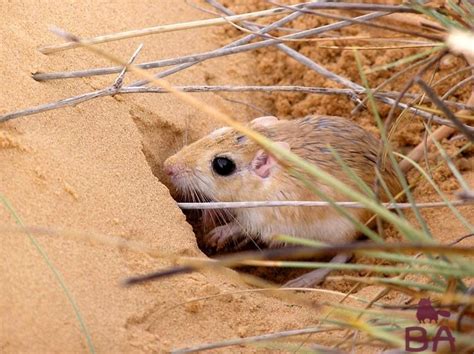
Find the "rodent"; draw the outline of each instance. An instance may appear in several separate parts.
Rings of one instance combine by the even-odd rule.
[[[202,201],[227,201],[302,200],[320,200],[317,196],[306,188],[298,179],[291,175],[268,153],[252,140],[228,126],[216,130],[184,148],[164,162],[164,168],[174,186],[181,192]],[[352,187],[358,189],[355,183],[345,173],[328,147],[331,146],[351,169],[370,187],[374,186],[376,165],[381,143],[377,138],[358,125],[345,118],[329,116],[311,116],[290,120],[279,120],[274,116],[256,118],[249,123],[250,127],[300,156],[315,164]],[[282,234],[306,238],[334,244],[339,244],[354,241],[358,234],[353,224],[331,207],[279,207],[271,208],[232,209],[235,220],[215,228],[208,234],[205,241],[208,245],[220,247],[243,234],[258,238],[269,246],[280,246],[281,242],[272,240],[273,235]],[[392,195],[396,195],[402,188],[389,162],[381,165],[381,174]],[[317,180],[310,180],[314,185],[336,201],[348,201],[343,195]],[[365,222],[372,215],[366,209],[345,209],[356,219]],[[381,193],[381,200],[387,200],[385,194]]]

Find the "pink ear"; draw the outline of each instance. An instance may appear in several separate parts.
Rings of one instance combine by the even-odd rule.
[[[250,126],[252,127],[261,126],[267,126],[272,124],[276,122],[278,122],[278,118],[274,116],[262,116],[264,117],[260,117],[256,118],[250,122]]]
[[[252,161],[251,165],[253,170],[258,176],[262,178],[266,178],[270,176],[271,168],[278,164],[277,160],[271,155],[264,150],[259,150]],[[289,150],[290,148],[288,143],[284,142],[277,142],[278,145]]]

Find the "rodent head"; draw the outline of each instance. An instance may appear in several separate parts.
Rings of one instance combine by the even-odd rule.
[[[164,164],[165,170],[178,190],[193,199],[224,201],[249,200],[249,196],[259,200],[259,196],[251,193],[263,193],[270,188],[274,182],[271,177],[279,170],[276,160],[250,139],[229,127],[225,127],[216,130],[192,144],[185,147],[180,151],[166,160]],[[249,124],[253,129],[264,134],[267,127],[279,121],[276,117],[261,117],[254,120]]]

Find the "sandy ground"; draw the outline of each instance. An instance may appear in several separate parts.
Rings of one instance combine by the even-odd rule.
[[[17,119],[0,126],[0,194],[9,201],[16,214],[4,206],[0,208],[2,246],[0,252],[0,351],[5,353],[22,352],[86,352],[89,344],[69,298],[58,280],[58,276],[75,302],[97,352],[147,352],[165,350],[236,337],[313,326],[319,310],[310,311],[296,302],[282,300],[260,293],[239,293],[186,304],[190,299],[247,289],[230,271],[224,274],[202,273],[181,276],[139,287],[123,288],[119,282],[129,275],[143,273],[174,263],[173,256],[204,256],[197,247],[193,231],[162,182],[161,162],[182,146],[219,125],[168,95],[130,95],[90,101],[80,105]],[[207,18],[205,14],[186,5],[184,1],[162,0],[157,1],[82,1],[21,2],[3,2],[0,11],[5,20],[0,23],[0,114],[106,87],[113,82],[114,76],[40,83],[30,78],[30,72],[80,69],[108,65],[107,61],[80,49],[48,56],[38,53],[36,47],[60,41],[46,29],[53,24],[84,37],[155,25]],[[202,64],[172,77],[172,84],[280,83],[306,83],[295,63],[284,61],[295,76],[278,79],[279,74],[269,75],[269,63],[259,59],[261,53],[241,55]],[[102,46],[126,60],[140,43],[145,43],[138,62],[193,53],[214,48],[222,44],[222,33],[210,28],[127,40]],[[258,95],[240,97],[282,116],[303,113],[305,106],[320,107],[322,103],[281,97],[270,100]],[[426,212],[438,236],[450,241],[465,232],[440,210]],[[205,94],[198,97],[243,121],[260,114],[242,104],[230,104],[217,94]],[[105,242],[103,235],[109,240],[133,240],[156,252],[149,255]],[[313,303],[337,299],[330,296],[313,294],[305,298]],[[465,178],[473,184],[472,157],[468,156]],[[328,102],[319,113],[341,114],[342,105],[332,109]],[[452,178],[445,174],[446,190],[453,192]],[[45,253],[56,275],[46,263],[38,247]],[[466,216],[474,221],[473,211],[465,209]],[[312,73],[308,78],[314,86],[325,84],[311,79]],[[421,188],[421,194],[430,199],[430,192]],[[20,228],[17,217],[31,230]],[[255,69],[264,74],[255,79]]]

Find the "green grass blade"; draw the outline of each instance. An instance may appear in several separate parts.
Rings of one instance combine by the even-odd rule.
[[[423,58],[441,50],[441,49],[445,48],[445,45],[443,44],[430,49],[398,60],[390,63],[379,66],[376,66],[365,72],[367,74],[375,73],[376,72],[389,69],[405,64],[410,63],[419,59]]]
[[[356,62],[361,78],[369,99],[369,103],[373,114],[380,132],[382,141],[390,159],[393,167],[409,201],[413,207],[412,209],[418,221],[422,227],[424,232],[429,238],[433,238],[427,224],[416,206],[416,202],[410,191],[409,186],[396,160],[386,133],[385,128],[380,116],[371,90],[368,83],[367,78],[363,69],[360,57],[357,51],[354,51]]]
[[[316,262],[294,261],[257,261],[249,260],[242,263],[248,265],[266,267],[288,268],[311,269],[322,269],[345,270],[367,271],[385,274],[423,274],[428,275],[435,274],[439,274],[450,277],[454,277],[458,279],[464,277],[469,277],[474,276],[474,268],[461,270],[452,267],[448,268],[438,268],[434,269],[433,267],[427,268],[412,267],[410,268],[391,266],[368,264],[331,263],[327,262]]]
[[[474,232],[474,227],[469,221],[465,219],[456,207],[452,205],[451,201],[447,197],[426,171],[416,162],[407,156],[402,154],[397,153],[395,152],[396,155],[406,160],[418,170],[420,174],[424,177],[433,188],[447,206],[458,220],[466,227],[467,231],[471,233]],[[465,146],[469,147],[472,143],[467,143]]]

